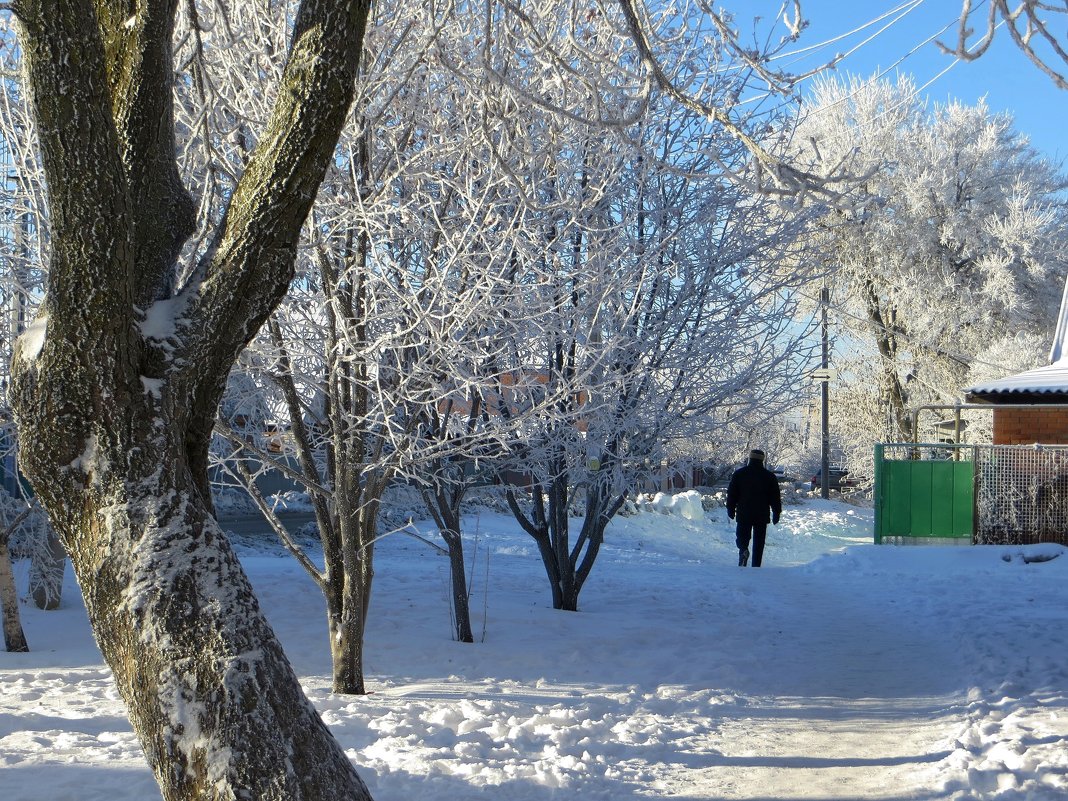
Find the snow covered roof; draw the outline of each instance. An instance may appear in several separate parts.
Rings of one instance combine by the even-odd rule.
[[[1050,365],[1033,369],[1019,374],[996,380],[984,382],[970,387],[965,390],[969,400],[994,400],[1000,397],[1005,400],[1026,399],[1013,396],[1043,396],[1042,399],[1052,402],[1061,399],[1057,396],[1068,396],[1068,357]]]
[[[1001,379],[981,383],[965,389],[966,400],[980,402],[998,402],[1030,401],[1051,403],[1068,400],[1068,355],[1065,351],[1068,346],[1068,277],[1066,277],[1062,298],[1050,353],[1050,364]]]

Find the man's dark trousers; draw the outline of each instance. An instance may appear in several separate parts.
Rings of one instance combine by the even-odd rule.
[[[745,521],[739,518],[737,522],[736,533],[736,543],[739,550],[749,550],[750,542],[752,538],[752,567],[761,567],[763,550],[764,552],[768,522],[753,522]]]

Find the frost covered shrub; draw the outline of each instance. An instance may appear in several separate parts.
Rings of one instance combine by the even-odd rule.
[[[702,496],[703,507],[705,511],[712,511],[719,508],[725,508],[726,504],[726,492],[721,490],[707,495]]]
[[[488,486],[474,489],[468,493],[464,500],[464,511],[472,511],[485,510],[502,513],[510,513],[505,496],[505,487]]]
[[[27,514],[19,521],[20,516],[27,511],[27,501],[14,497],[4,489],[0,489],[0,536],[7,534],[9,527],[18,522],[8,543],[12,559],[30,559],[36,548],[41,547],[47,533],[48,524],[47,517],[38,505],[30,508]]]

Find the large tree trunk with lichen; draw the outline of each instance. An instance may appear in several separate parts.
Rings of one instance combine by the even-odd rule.
[[[175,160],[171,43],[177,0],[142,0],[135,4],[105,0],[24,0],[18,10],[49,194],[52,243],[48,287],[40,316],[15,346],[11,395],[20,435],[20,462],[72,560],[96,639],[129,709],[131,720],[166,800],[254,798],[258,801],[369,797],[361,780],[306,698],[234,555],[213,517],[207,486],[207,453],[216,407],[231,364],[281,297],[291,277],[298,234],[328,164],[351,99],[368,8],[366,0],[304,0],[296,16],[292,45],[275,109],[203,260],[185,285],[176,287],[177,257],[194,226],[193,203],[181,183]],[[165,340],[141,334],[146,315],[170,320]]]

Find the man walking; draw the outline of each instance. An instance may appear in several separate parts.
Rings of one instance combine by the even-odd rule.
[[[730,519],[737,519],[736,542],[739,552],[739,566],[747,566],[750,553],[749,548],[751,538],[753,547],[753,567],[760,567],[765,544],[768,521],[777,525],[781,514],[781,496],[776,476],[764,467],[765,453],[761,450],[754,449],[750,452],[748,464],[734,472],[730,481],[727,494],[727,512]]]

